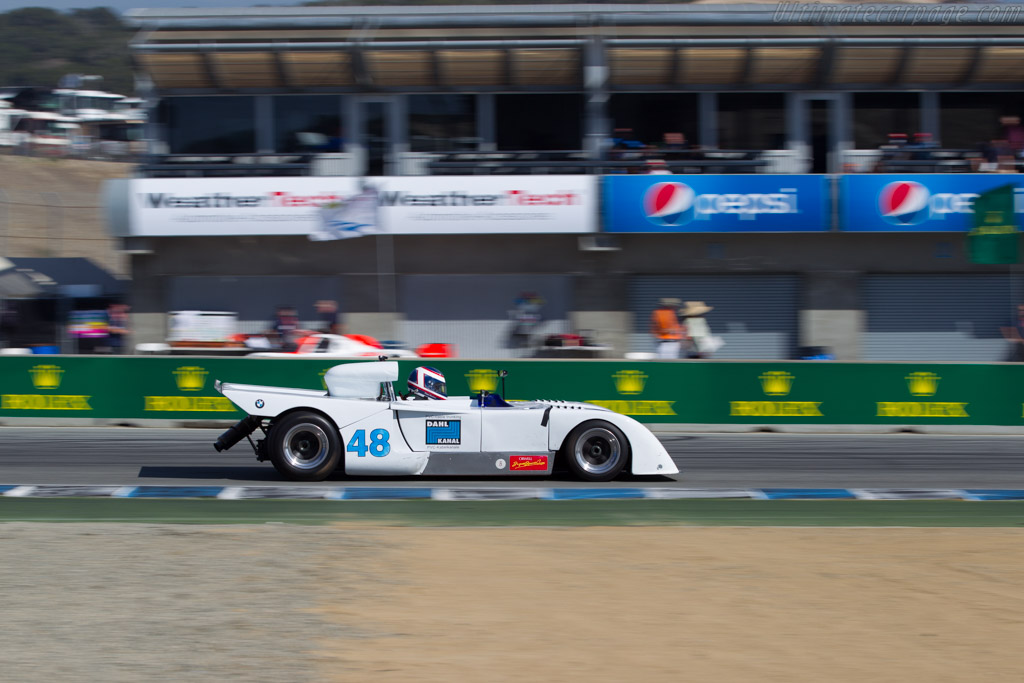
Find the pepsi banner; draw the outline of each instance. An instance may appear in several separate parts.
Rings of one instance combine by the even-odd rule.
[[[909,231],[932,232],[967,232],[974,227],[973,202],[980,194],[1013,183],[1013,177],[1002,174],[867,174],[842,176],[840,180],[840,228],[845,231]],[[1014,213],[1018,226],[1024,209],[1023,189],[1017,186],[1014,190]]]
[[[680,233],[685,232],[785,232],[824,231],[829,228],[829,196],[826,176],[820,175],[643,175],[607,176],[603,178],[603,204],[604,230],[610,232]]]

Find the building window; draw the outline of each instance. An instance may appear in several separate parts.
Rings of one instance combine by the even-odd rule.
[[[409,129],[410,147],[412,152],[440,152],[476,149],[479,142],[476,131],[476,97],[472,95],[413,95],[408,97]]]
[[[1000,122],[1000,118],[1006,116],[1016,116],[1024,119],[1024,94],[1017,92],[1002,92],[998,93],[940,93],[940,122],[942,146],[947,148],[972,149],[996,139],[1002,139],[1005,135],[1004,129]]]
[[[273,97],[273,124],[275,152],[339,152],[344,150],[344,132],[341,115],[342,107],[342,99],[335,95],[290,95]]]
[[[698,133],[698,111],[697,94],[673,94],[633,93],[611,95],[608,113],[612,120],[615,138],[627,137],[631,140],[649,146],[677,145],[684,144],[676,135],[681,134],[686,144],[696,145]]]
[[[582,144],[583,97],[579,95],[563,94],[509,94],[495,96],[496,128],[497,146],[499,150],[581,150]]]
[[[725,149],[762,150],[772,150],[786,148],[785,125],[786,116],[785,97],[784,93],[728,93],[718,95],[719,135],[719,147]]]
[[[889,134],[905,134],[908,141],[914,140],[914,134],[920,132],[920,95],[915,93],[886,92],[888,93],[857,93],[853,95],[853,107],[854,143],[856,149],[875,149],[889,142]]]
[[[158,116],[167,129],[166,137],[170,154],[213,154],[254,153],[256,149],[255,99],[250,96],[218,96],[214,97],[177,97],[164,99],[161,103]]]

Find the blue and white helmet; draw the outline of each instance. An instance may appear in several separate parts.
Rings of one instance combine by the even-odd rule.
[[[435,368],[425,366],[421,366],[414,369],[411,373],[408,380],[408,387],[412,393],[425,398],[436,399],[447,399],[445,376]]]

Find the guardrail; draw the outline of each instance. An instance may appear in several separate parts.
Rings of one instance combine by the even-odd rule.
[[[506,396],[512,400],[543,398],[591,402],[631,416],[643,422],[667,424],[973,425],[1024,426],[1024,365],[996,364],[798,362],[562,360],[430,360],[447,376],[449,395],[500,390],[498,370],[507,369]],[[231,358],[32,356],[0,358],[0,420],[17,417],[48,418],[235,420],[242,414],[213,388],[214,380],[314,389],[322,388],[323,373],[343,361]],[[404,378],[421,360],[400,361],[400,378]]]

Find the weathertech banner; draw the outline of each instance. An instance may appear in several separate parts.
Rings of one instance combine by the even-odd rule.
[[[605,232],[676,233],[737,232],[790,232],[823,231],[828,229],[829,197],[826,177],[821,175],[782,175],[753,174],[749,175],[642,175],[608,176],[604,178],[602,205]]]
[[[128,220],[130,236],[315,235],[329,239],[354,235],[345,234],[350,228],[360,234],[485,234],[508,233],[583,233],[597,230],[597,179],[591,176],[538,175],[534,176],[418,176],[367,178],[345,177],[176,178],[132,179],[128,185]],[[325,234],[325,212],[350,205],[353,199],[376,195],[376,211],[361,212],[374,217],[374,221],[345,219],[333,227],[337,234]]]

